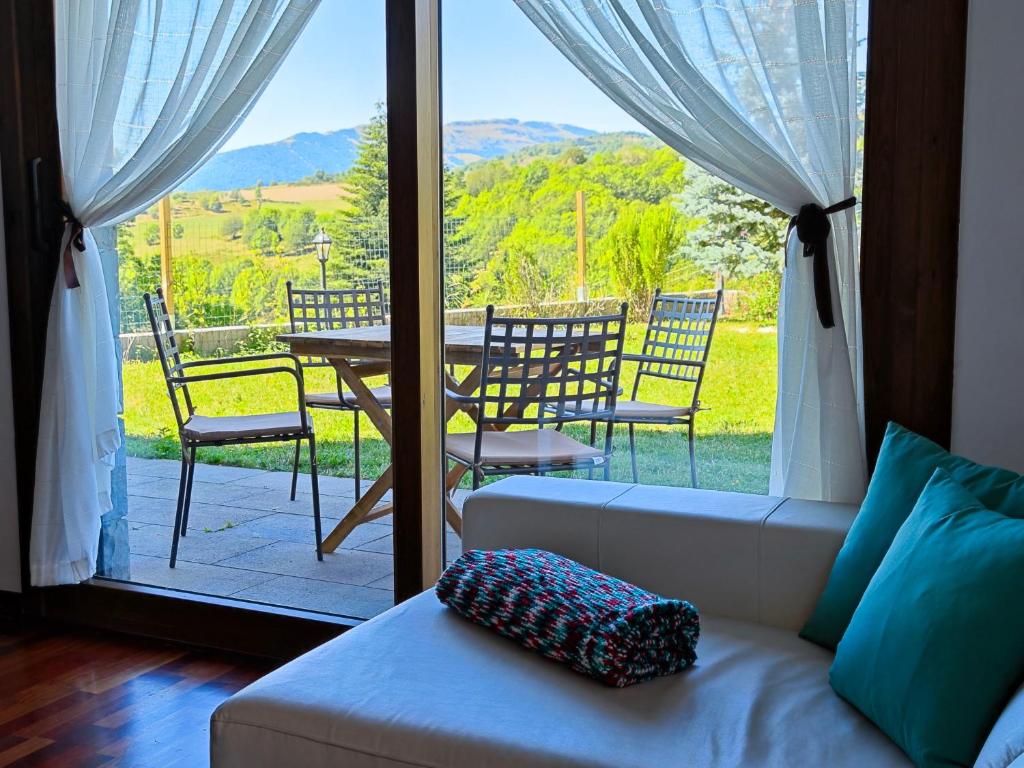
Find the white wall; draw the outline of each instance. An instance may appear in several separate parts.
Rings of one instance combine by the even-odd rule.
[[[952,449],[973,459],[1024,472],[1024,84],[1024,58],[1021,54],[1020,31],[1024,26],[1024,3],[1019,0],[972,0],[969,11],[959,253]]]
[[[6,259],[2,213],[0,213],[0,488],[5,489],[0,496],[0,590],[21,591],[18,519],[15,488],[16,484],[13,411],[11,381],[11,368],[8,300],[6,276]],[[0,212],[2,212],[2,190],[0,190]]]

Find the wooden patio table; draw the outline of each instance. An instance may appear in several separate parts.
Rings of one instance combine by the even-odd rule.
[[[363,410],[390,446],[393,438],[391,416],[363,380],[390,372],[391,344],[391,329],[388,324],[355,328],[284,334],[277,336],[278,340],[289,345],[291,352],[296,355],[325,358],[330,361],[341,379],[350,389],[358,406]],[[445,385],[448,390],[462,396],[471,395],[480,386],[485,330],[483,326],[449,326],[444,329],[445,359],[447,364],[470,366],[470,372],[457,382],[449,370],[445,375]],[[323,541],[323,550],[332,553],[356,526],[392,513],[393,503],[377,504],[393,484],[393,470],[391,463]],[[460,536],[462,516],[451,501],[451,493],[469,469],[457,464],[447,472],[445,482],[445,519]],[[461,410],[469,414],[475,421],[476,405],[457,402],[449,397],[446,403],[445,422]]]

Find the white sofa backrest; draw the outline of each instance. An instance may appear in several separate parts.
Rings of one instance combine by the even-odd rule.
[[[795,630],[804,623],[822,590],[835,557],[856,514],[856,506],[733,493],[555,478],[520,476],[506,479],[473,493],[464,504],[464,549],[543,548],[560,554],[668,597],[690,600],[701,612]]]

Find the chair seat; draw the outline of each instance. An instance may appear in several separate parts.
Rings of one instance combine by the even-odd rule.
[[[581,463],[600,464],[604,457],[604,451],[581,443],[554,429],[511,431],[500,432],[488,431],[482,432],[481,455],[481,464],[495,466],[532,466],[548,464],[574,464]],[[449,455],[467,463],[473,463],[476,433],[457,433],[447,435],[446,446]]]
[[[615,421],[645,420],[669,420],[692,415],[697,409],[690,406],[676,406],[633,400],[618,400],[615,406]]]
[[[186,438],[195,441],[207,442],[238,439],[296,435],[302,432],[301,415],[297,412],[256,414],[241,416],[209,416],[193,415],[184,425],[183,432]],[[307,415],[307,423],[311,425],[311,419]]]
[[[341,401],[337,392],[307,393],[305,399],[307,405],[315,407],[341,407]],[[371,388],[371,392],[383,407],[390,407],[392,403],[392,391],[389,384]],[[356,400],[353,392],[345,391],[344,400],[346,406],[351,407],[356,405]]]

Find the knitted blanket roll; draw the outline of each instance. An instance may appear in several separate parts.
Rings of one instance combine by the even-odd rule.
[[[620,687],[678,672],[695,663],[699,629],[699,612],[687,601],[665,599],[644,589],[596,571],[564,557],[538,549],[466,552],[444,572],[435,589],[439,600],[465,618],[513,640],[527,648],[611,686]]]

